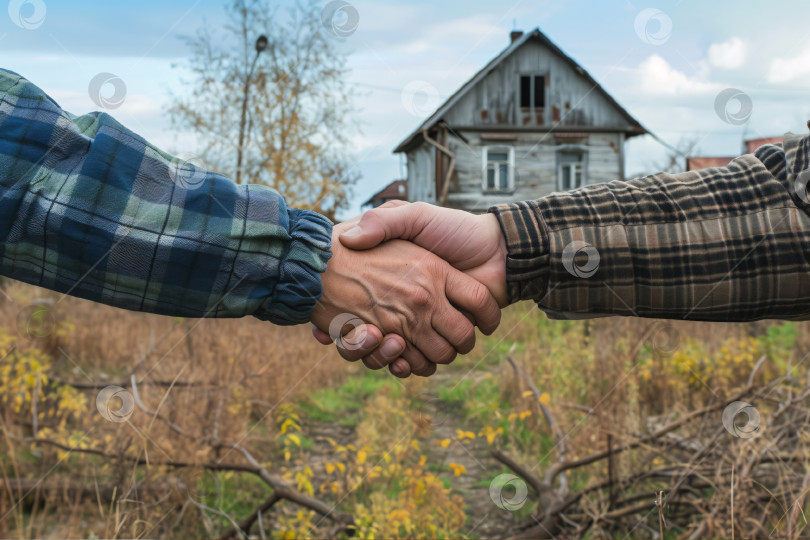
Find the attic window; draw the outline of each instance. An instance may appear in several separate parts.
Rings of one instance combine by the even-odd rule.
[[[537,75],[522,75],[520,78],[520,107],[525,112],[531,112],[532,109],[543,109],[545,105],[545,76]]]

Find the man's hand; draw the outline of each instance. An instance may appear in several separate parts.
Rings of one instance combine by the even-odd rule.
[[[405,377],[411,372],[420,375],[430,375],[436,370],[435,363],[450,363],[458,352],[469,352],[475,344],[474,323],[487,333],[493,332],[501,319],[498,305],[487,288],[473,278],[453,268],[435,255],[409,242],[391,241],[370,251],[355,251],[344,248],[337,239],[350,225],[335,226],[333,234],[333,255],[322,278],[324,294],[317,304],[311,319],[316,328],[330,339],[338,339],[340,353],[348,359],[356,360],[363,356],[354,354],[358,350],[364,351],[380,335],[379,330],[360,324],[364,322],[396,336],[387,338],[376,357],[365,359],[366,366],[379,368],[391,363],[391,358],[383,358],[384,346],[392,340],[400,346],[404,337],[405,347],[402,356],[407,362],[393,358],[392,373]],[[345,337],[347,323],[356,327]]]
[[[423,203],[407,203],[399,201],[392,201],[344,224],[349,229],[340,236],[340,241],[344,246],[357,250],[369,249],[391,239],[401,239],[410,241],[428,250],[487,286],[500,307],[508,305],[505,276],[506,256],[505,240],[496,217],[492,214],[476,215],[461,211],[443,208]],[[393,358],[388,354],[404,342],[401,337],[390,333],[383,337],[379,329],[369,325],[356,327],[346,338],[363,341],[351,351],[341,351],[342,355],[351,361],[363,357],[365,365],[382,366],[390,364],[389,369],[398,376],[407,376],[402,359]],[[315,337],[322,343],[331,343],[330,335],[314,330]]]
[[[355,250],[371,249],[383,242],[393,239],[408,240],[437,255],[458,269],[464,271],[487,286],[502,308],[507,305],[506,282],[505,278],[506,244],[496,217],[492,214],[477,215],[462,211],[444,208],[424,203],[407,203],[403,201],[392,201],[362,215],[359,220],[347,223],[355,225],[339,236],[342,245]]]

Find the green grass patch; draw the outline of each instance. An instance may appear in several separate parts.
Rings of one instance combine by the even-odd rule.
[[[350,376],[341,386],[324,388],[315,391],[303,399],[299,405],[301,410],[309,420],[325,422],[334,422],[345,427],[353,427],[357,425],[360,419],[357,413],[362,409],[365,400],[384,387],[393,392],[397,391],[399,386],[393,381],[377,372],[369,371],[360,375]]]
[[[266,498],[269,492],[267,486],[261,479],[254,475],[229,472],[215,472],[207,471],[198,482],[198,496],[200,501],[207,505],[220,510],[230,515],[243,517],[248,515],[256,508],[256,501]],[[231,526],[227,521],[213,514],[208,514],[212,520],[222,519],[222,526]],[[219,481],[219,489],[217,489],[217,476]]]

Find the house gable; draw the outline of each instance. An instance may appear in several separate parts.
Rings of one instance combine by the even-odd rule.
[[[645,128],[614,100],[587,72],[537,29],[525,36],[513,31],[511,45],[469,80],[395,149],[407,156],[408,200],[428,202],[475,212],[485,211],[491,205],[539,198],[553,192],[624,178],[624,144],[627,138],[646,133]]]
[[[524,43],[482,78],[451,107],[443,114],[443,119],[448,125],[461,128],[482,127],[534,129],[546,131],[550,128],[583,127],[601,128],[613,131],[633,131],[637,129],[622,111],[614,105],[604,92],[594,91],[594,87],[581,69],[577,70],[538,40],[529,40]],[[528,78],[530,83],[543,83],[542,95],[543,105],[536,107],[520,107],[521,78]]]
[[[423,132],[443,122],[454,128],[482,128],[548,131],[565,131],[572,128],[621,132],[627,137],[646,133],[646,129],[624,109],[578,64],[545,36],[538,28],[519,38],[468,81],[416,130],[398,145],[394,152],[404,152],[421,142]],[[543,77],[545,107],[539,112],[533,108],[527,112],[520,107],[520,75]]]

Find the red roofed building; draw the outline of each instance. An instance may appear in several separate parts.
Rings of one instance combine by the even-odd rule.
[[[780,144],[784,141],[782,135],[777,137],[769,137],[754,139],[749,140],[745,141],[746,149],[746,153],[752,153],[758,148],[766,144]]]
[[[729,164],[735,157],[687,157],[687,166],[686,170],[689,171],[715,167],[723,167]]]
[[[387,185],[385,188],[374,194],[362,204],[362,209],[365,210],[371,208],[375,208],[391,200],[402,200],[407,201],[407,180],[396,180]]]
[[[715,167],[723,167],[729,164],[736,156],[717,156],[713,157],[686,157],[686,170],[689,171]],[[746,140],[744,143],[744,152],[750,154],[760,147],[766,144],[779,144],[783,142],[783,137],[768,137]]]

